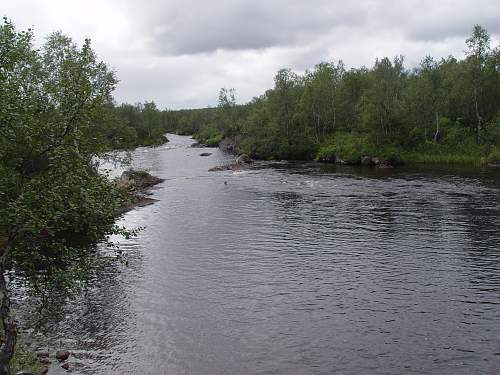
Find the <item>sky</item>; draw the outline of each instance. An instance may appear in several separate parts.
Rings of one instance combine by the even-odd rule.
[[[120,81],[115,94],[116,101],[133,103],[154,100],[160,108],[195,108],[216,105],[220,87],[235,88],[238,103],[243,103],[271,88],[276,71],[281,68],[290,68],[298,72],[313,68],[318,62],[343,60],[347,67],[372,66],[376,58],[404,55],[407,67],[415,67],[427,54],[439,58],[452,54],[457,57],[463,56],[466,38],[470,35],[473,25],[480,24],[490,32],[494,47],[500,42],[500,0],[494,0],[269,0],[63,0],[0,0],[0,15],[9,17],[19,29],[34,28],[37,43],[43,43],[46,34],[59,30],[70,36],[80,45],[86,36],[90,38],[99,57],[115,70]]]

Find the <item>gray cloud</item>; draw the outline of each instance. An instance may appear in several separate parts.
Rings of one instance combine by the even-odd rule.
[[[39,41],[49,32],[60,29],[80,42],[86,37],[91,37],[99,56],[115,68],[121,81],[116,93],[117,100],[130,102],[154,100],[163,108],[198,107],[216,103],[219,87],[236,87],[238,100],[244,102],[262,93],[273,84],[273,76],[279,68],[288,67],[302,72],[321,61],[343,59],[348,67],[371,66],[375,58],[404,54],[408,65],[415,65],[426,55],[441,57],[451,54],[461,56],[465,48],[465,41],[475,24],[481,24],[490,31],[495,45],[500,41],[500,2],[496,0],[358,0],[351,1],[327,0],[151,0],[140,2],[133,0],[53,0],[44,2],[37,0],[2,0],[2,12],[11,18],[19,28],[34,26]]]
[[[158,3],[154,11],[154,16],[148,19],[148,27],[153,44],[159,53],[169,55],[205,53],[212,52],[219,49],[234,50],[259,49],[280,46],[291,46],[307,42],[339,25],[348,24],[352,25],[361,23],[365,15],[357,12],[356,8],[340,2],[322,0],[309,2],[298,0],[268,0],[240,1],[222,0],[202,2],[193,0],[186,0],[181,3],[175,2]]]

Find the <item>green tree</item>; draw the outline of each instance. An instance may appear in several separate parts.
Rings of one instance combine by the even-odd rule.
[[[128,233],[114,226],[116,210],[123,202],[123,195],[106,177],[99,174],[93,160],[105,149],[104,140],[97,139],[98,129],[95,120],[112,101],[111,93],[117,83],[113,72],[96,58],[88,38],[80,49],[69,38],[58,32],[49,36],[43,48],[39,51],[32,46],[33,34],[31,30],[18,32],[10,21],[5,18],[0,28],[0,199],[2,203],[0,207],[0,322],[3,329],[0,342],[0,375],[9,374],[9,361],[13,354],[16,342],[16,325],[12,315],[5,271],[8,264],[25,269],[36,270],[62,267],[66,260],[77,259],[85,250],[77,239],[84,238],[93,244],[113,233]]]

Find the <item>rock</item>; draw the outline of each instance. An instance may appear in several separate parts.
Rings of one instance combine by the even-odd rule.
[[[342,159],[339,157],[335,156],[334,162],[336,163],[334,164],[339,164],[343,165],[347,163]]]
[[[322,157],[318,159],[319,162],[328,163],[335,163],[336,157],[335,155],[331,154]]]
[[[369,156],[363,156],[361,159],[361,165],[368,166],[374,165],[373,164],[373,158],[372,158]]]
[[[212,153],[206,152],[202,153],[201,152],[200,156],[204,157],[212,155]]]
[[[66,360],[69,358],[70,354],[70,352],[66,350],[58,350],[55,355],[56,359],[57,359],[61,362]]]
[[[129,170],[123,172],[119,180],[118,181],[118,185],[128,190],[143,190],[150,187],[160,183],[165,180],[152,175],[145,171]]]
[[[488,166],[492,168],[500,168],[500,161],[496,161],[494,162],[488,163]]]
[[[372,157],[371,160],[373,165],[379,165],[380,163],[380,159],[377,157]]]
[[[41,358],[40,357],[39,362],[46,365],[49,365],[53,362],[50,359],[46,358]]]
[[[231,166],[216,166],[211,168],[207,171],[213,172],[214,171],[223,171],[230,170],[231,168]]]
[[[62,368],[66,370],[69,370],[70,367],[69,363],[65,363],[61,365]]]
[[[390,169],[394,168],[394,166],[390,164],[390,163],[386,161],[382,161],[378,166],[378,168],[383,169]]]
[[[190,145],[192,146],[189,147],[196,148],[203,148],[207,147],[207,145],[197,142]]]
[[[14,375],[36,375],[36,374],[30,371],[24,370],[22,370],[18,372]]]
[[[236,160],[236,164],[240,165],[249,164],[253,163],[253,160],[247,155],[245,154],[243,154],[239,156],[238,157]]]

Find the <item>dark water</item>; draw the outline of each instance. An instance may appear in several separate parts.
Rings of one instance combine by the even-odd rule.
[[[96,287],[74,303],[59,328],[61,337],[73,339],[65,342],[76,352],[76,373],[97,374],[490,374],[500,373],[500,180],[493,171],[425,169],[384,170],[339,168],[311,163],[267,163],[245,172],[207,172],[208,168],[232,159],[211,148],[212,157],[199,157],[204,150],[189,148],[190,138],[170,135],[171,143],[157,149],[140,149],[134,153],[134,163],[167,180],[153,194],[160,202],[128,213],[121,224],[147,227],[137,238],[121,243],[129,258],[129,267],[112,265],[99,277]]]

